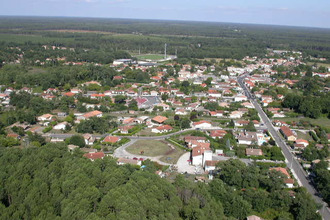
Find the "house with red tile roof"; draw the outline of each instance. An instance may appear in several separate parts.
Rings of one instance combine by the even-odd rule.
[[[197,141],[201,143],[206,143],[207,140],[206,137],[192,136],[185,136],[184,139],[185,143],[190,143],[192,141]]]
[[[295,140],[296,145],[297,144],[300,144],[304,146],[305,147],[307,147],[309,144],[310,143],[306,140],[302,139],[299,139]]]
[[[108,144],[112,144],[116,143],[121,139],[119,137],[115,136],[106,136],[102,142]]]
[[[271,168],[268,170],[273,170],[278,171],[284,174],[286,177],[290,178],[290,174],[288,172],[286,168],[280,167],[273,167],[275,168]]]
[[[98,152],[94,153],[87,153],[83,155],[85,157],[91,160],[92,161],[96,160],[97,159],[103,159],[105,156],[106,155],[102,152]]]
[[[118,127],[119,132],[123,134],[128,134],[130,129],[133,129],[135,127],[131,125],[125,125],[127,126],[122,126]]]
[[[63,94],[65,96],[72,97],[76,95],[76,94],[72,92],[68,92]]]
[[[86,86],[88,86],[92,84],[101,86],[101,84],[99,82],[95,81],[90,81],[83,84]]]
[[[92,134],[86,133],[83,135],[84,141],[85,139],[85,144],[88,145],[93,145],[96,139],[96,138],[91,135]]]
[[[78,119],[82,120],[81,119],[85,120],[90,118],[93,117],[102,117],[103,115],[104,114],[100,111],[94,110],[96,111],[93,111],[86,113],[81,116],[80,116],[76,119],[80,120]]]
[[[38,121],[51,121],[54,116],[55,115],[48,114],[44,114],[38,117],[37,118]]]
[[[155,133],[164,133],[169,132],[173,130],[173,127],[169,125],[163,125],[152,129],[152,132]]]
[[[203,128],[201,129],[206,128],[211,128],[212,126],[211,122],[203,120],[198,122],[193,122],[192,125],[194,128]]]
[[[204,165],[204,169],[207,173],[207,171],[211,171],[215,170],[216,166],[220,161],[208,160],[206,160]]]
[[[152,117],[152,121],[156,123],[161,124],[165,122],[168,118],[163,116],[157,116],[153,118]]]
[[[211,111],[209,112],[210,116],[219,117],[223,117],[224,111],[220,110],[216,111]]]
[[[210,132],[210,137],[215,138],[222,138],[228,133],[224,130],[213,130],[211,131]]]
[[[280,131],[283,135],[288,141],[295,141],[297,139],[296,136],[289,127],[283,126],[281,128],[280,126]]]
[[[199,165],[203,166],[206,160],[212,160],[212,152],[210,148],[211,147],[203,146],[197,146],[199,147],[194,147],[192,150],[191,156],[192,160],[192,165],[199,166]]]

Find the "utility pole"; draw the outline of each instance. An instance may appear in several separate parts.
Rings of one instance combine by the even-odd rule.
[[[167,57],[167,44],[165,42],[165,51],[164,49],[165,53],[164,59],[168,58]]]

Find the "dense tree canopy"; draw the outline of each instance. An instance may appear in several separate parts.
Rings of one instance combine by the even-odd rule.
[[[272,219],[280,219],[284,216],[288,219],[319,219],[319,215],[315,213],[316,205],[308,194],[303,190],[297,189],[295,198],[290,196],[288,192],[281,188],[282,180],[276,172],[266,173],[254,166],[248,166],[237,160],[231,160],[223,163],[220,178],[216,178],[207,185],[203,183],[193,183],[182,175],[177,175],[173,183],[154,175],[155,167],[151,162],[145,162],[146,170],[130,165],[120,166],[110,157],[106,157],[102,160],[91,161],[83,157],[79,149],[69,153],[65,144],[48,144],[41,147],[32,147],[24,149],[0,148],[0,164],[2,168],[0,174],[0,219],[7,219],[165,219],[228,219],[224,216],[244,219],[253,213]]]

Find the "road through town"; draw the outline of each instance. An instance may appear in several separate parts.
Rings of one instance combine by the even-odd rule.
[[[277,145],[281,148],[284,155],[286,159],[286,162],[288,166],[295,175],[298,180],[300,185],[304,186],[313,197],[316,202],[322,205],[322,207],[319,211],[322,217],[326,220],[330,219],[330,211],[325,202],[318,196],[317,192],[310,182],[309,182],[307,173],[303,169],[299,162],[295,158],[286,144],[284,140],[278,133],[274,128],[270,120],[261,107],[255,98],[256,97],[252,94],[244,83],[244,79],[247,75],[243,75],[238,78],[238,82],[244,91],[246,95],[253,105],[258,112],[261,118],[264,122],[269,132],[275,141]]]

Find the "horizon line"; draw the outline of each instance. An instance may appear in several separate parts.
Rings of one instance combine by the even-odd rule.
[[[0,15],[0,17],[37,17],[58,18],[79,18],[100,19],[116,19],[121,20],[119,19],[126,20],[135,20],[156,21],[162,21],[183,22],[193,22],[208,23],[229,24],[249,25],[262,26],[272,26],[283,27],[302,28],[321,29],[330,30],[330,27],[309,26],[297,25],[287,25],[281,24],[251,23],[232,22],[222,21],[213,21],[193,20],[189,20],[181,19],[183,20],[171,19],[162,19],[142,18],[122,18],[116,17],[118,18],[112,17],[98,17],[78,16],[57,16],[37,15]]]

